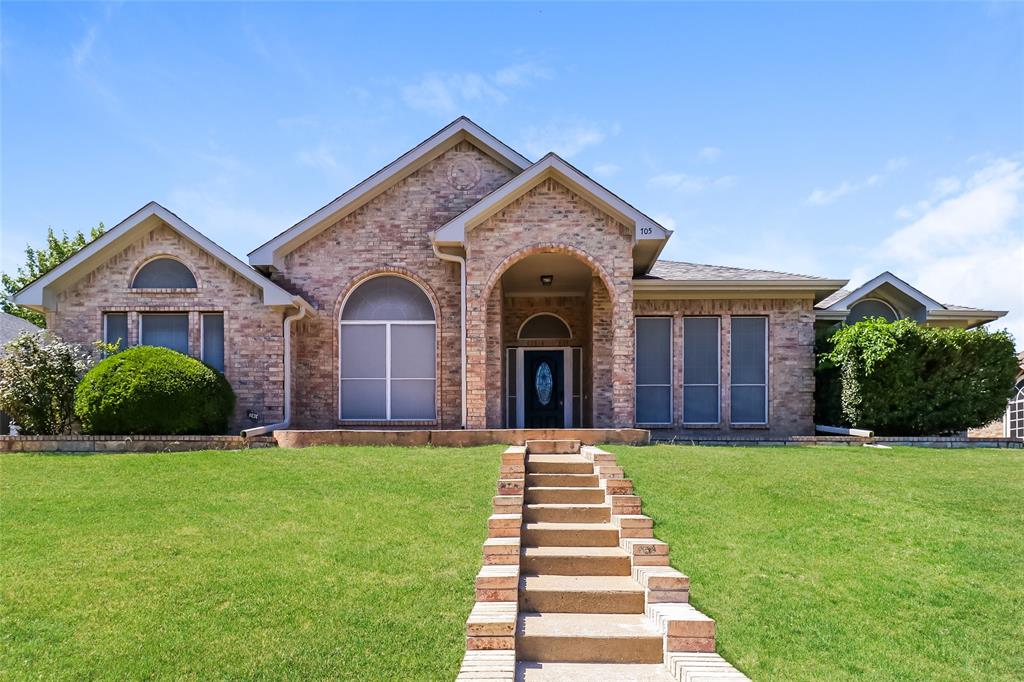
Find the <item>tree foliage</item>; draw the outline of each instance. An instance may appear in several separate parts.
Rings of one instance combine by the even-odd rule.
[[[818,377],[827,385],[830,372],[835,371],[839,378],[831,384],[838,387],[842,421],[847,425],[871,429],[881,435],[920,436],[954,433],[985,425],[1002,415],[1013,388],[1018,366],[1012,337],[1005,331],[990,332],[982,328],[974,329],[924,327],[907,318],[891,323],[875,318],[840,328],[829,338],[833,349],[819,357]],[[828,409],[829,396],[821,396],[823,410]],[[827,392],[823,384],[818,392]]]
[[[27,320],[40,327],[45,327],[45,318],[43,314],[16,305],[9,300],[11,296],[41,276],[45,274],[85,246],[88,242],[97,238],[104,233],[105,227],[102,222],[90,229],[88,237],[80,230],[69,236],[66,231],[58,237],[52,228],[48,228],[46,246],[38,250],[29,245],[25,248],[25,265],[18,267],[16,275],[0,274],[0,284],[3,290],[3,295],[0,299],[0,307],[3,311]]]
[[[106,358],[87,373],[76,391],[75,408],[84,432],[94,434],[219,434],[225,432],[235,403],[235,394],[223,375],[200,361],[170,349],[148,346],[136,346]]]
[[[18,426],[20,434],[33,435],[64,434],[70,430],[74,417],[73,407],[76,386],[92,362],[91,354],[80,346],[62,341],[50,332],[24,332],[6,345],[0,357],[0,410],[6,412]]]

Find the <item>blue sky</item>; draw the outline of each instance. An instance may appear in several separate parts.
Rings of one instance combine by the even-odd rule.
[[[0,231],[4,271],[18,265],[25,242],[39,242],[47,226],[71,230],[104,221],[110,227],[150,200],[157,200],[239,256],[329,201],[462,113],[534,160],[552,149],[676,232],[665,258],[852,278],[857,284],[888,268],[943,302],[1014,310],[1005,323],[1024,344],[1024,6],[1009,4],[508,4],[22,4],[2,4],[2,126]]]

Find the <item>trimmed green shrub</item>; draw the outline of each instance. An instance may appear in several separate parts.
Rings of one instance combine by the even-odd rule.
[[[829,362],[838,370],[842,418],[845,424],[873,430],[880,435],[920,436],[948,434],[982,426],[998,418],[1004,411],[1014,385],[1017,363],[1012,337],[1006,331],[990,332],[981,328],[972,330],[926,327],[906,319],[890,323],[876,317],[838,330],[829,339],[835,348],[821,358],[820,372],[827,376]]]
[[[76,390],[75,410],[87,434],[146,434],[151,435],[216,434],[225,433],[235,402],[233,391],[223,375],[200,361],[170,349],[138,345],[103,360],[87,373]]]

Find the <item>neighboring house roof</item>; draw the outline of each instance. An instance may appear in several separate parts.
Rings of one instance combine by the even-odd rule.
[[[853,306],[859,301],[869,298],[882,287],[891,286],[924,308],[924,322],[941,322],[958,323],[967,327],[973,327],[993,321],[1007,314],[1007,311],[995,311],[957,305],[940,303],[887,270],[854,290],[840,289],[816,304],[816,315],[819,320],[834,321],[845,320]]]
[[[36,310],[53,309],[56,293],[103,263],[118,251],[126,247],[139,234],[150,230],[160,223],[167,225],[242,277],[261,289],[264,305],[291,305],[313,309],[305,300],[287,291],[221,247],[177,216],[156,202],[150,202],[117,225],[86,245],[74,254],[15,294],[11,299],[17,304]]]
[[[844,285],[848,281],[783,272],[663,260],[657,260],[648,274],[636,277],[633,281],[635,291],[664,292],[674,291],[683,292],[705,291],[710,292],[743,292],[753,290],[769,293],[773,291],[800,291],[813,293],[816,300],[823,298]]]
[[[460,142],[467,140],[499,162],[517,173],[530,166],[531,162],[470,120],[464,115],[329,203],[248,254],[250,264],[256,267],[276,267],[284,256],[328,227],[380,194]]]
[[[648,249],[634,249],[635,270],[646,272],[654,262],[672,232],[661,225],[613,193],[552,152],[484,197],[474,205],[433,232],[433,241],[440,246],[463,246],[468,232],[505,207],[524,195],[546,179],[553,178],[587,199],[612,216],[633,228],[634,244],[638,246],[649,245]]]
[[[7,343],[13,340],[22,332],[35,332],[42,331],[39,327],[17,316],[4,312],[0,312],[0,349]]]

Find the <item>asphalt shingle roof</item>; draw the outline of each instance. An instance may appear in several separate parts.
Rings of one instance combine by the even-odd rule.
[[[829,278],[818,277],[784,272],[721,266],[664,260],[657,260],[648,274],[636,279],[652,279],[676,281],[706,281],[739,280],[754,281],[805,280],[809,281],[824,280]]]
[[[40,331],[40,328],[29,322],[19,317],[4,312],[0,312],[0,346],[4,345],[15,338],[23,331],[29,331],[31,332]]]

